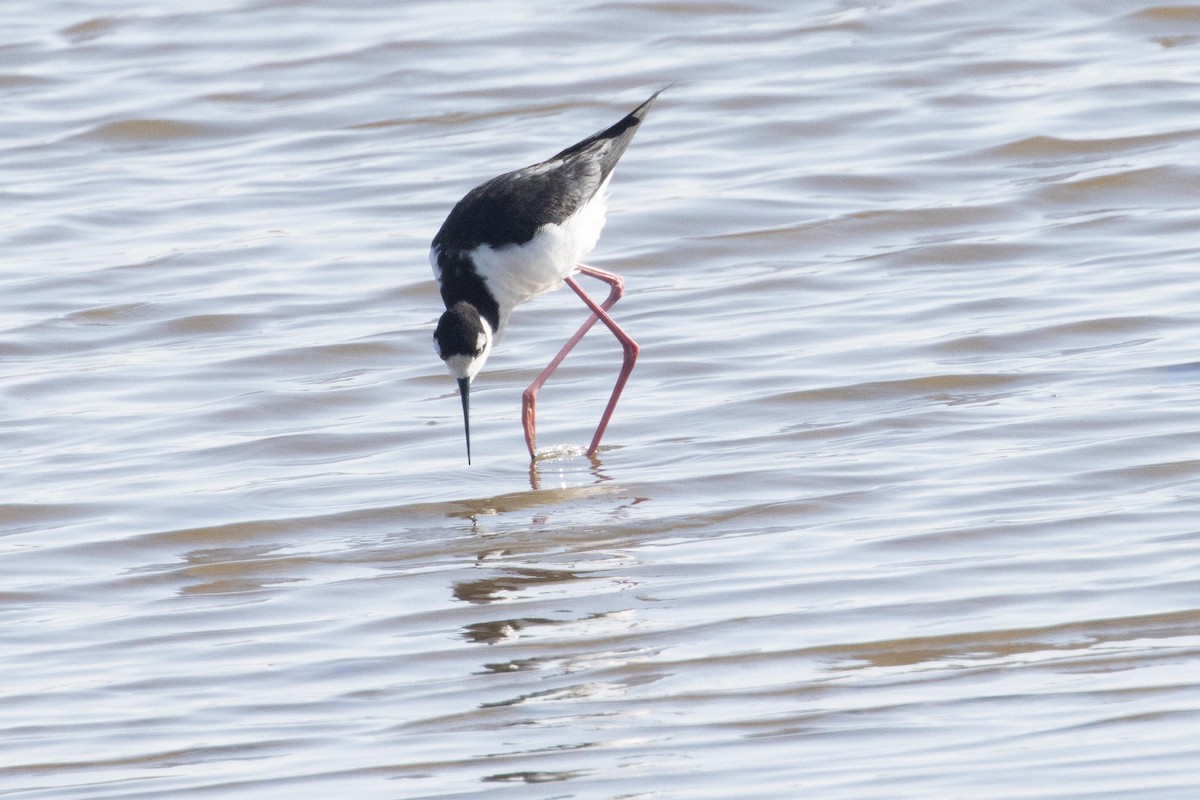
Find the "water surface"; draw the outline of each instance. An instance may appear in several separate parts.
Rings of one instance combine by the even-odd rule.
[[[13,0],[1,42],[0,408],[4,409],[0,548],[0,795],[15,798],[509,797],[534,798],[1192,797],[1200,778],[1200,501],[1200,296],[1195,271],[1200,252],[1200,11],[1150,3],[785,2],[397,3],[224,2],[203,11],[88,1],[44,5]],[[618,346],[597,327],[541,394],[539,437],[549,456],[529,468],[519,421],[520,393],[583,317],[578,299],[563,291],[523,305],[473,391],[473,466],[466,466],[457,391],[430,347],[440,306],[426,248],[452,203],[483,178],[539,160],[611,122],[672,80],[614,176],[609,221],[592,263],[626,275],[629,293],[613,311],[643,352],[597,459],[582,457],[620,362]]]

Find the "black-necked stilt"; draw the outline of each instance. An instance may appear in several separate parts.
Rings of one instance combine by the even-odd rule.
[[[618,122],[539,163],[495,177],[471,190],[456,204],[432,241],[430,258],[446,308],[433,335],[436,349],[459,385],[470,464],[469,391],[471,381],[479,372],[517,304],[566,283],[592,311],[591,315],[523,394],[522,418],[529,454],[535,458],[537,392],[552,372],[597,321],[602,321],[623,345],[623,366],[587,453],[593,457],[638,354],[638,346],[607,313],[623,293],[624,281],[617,275],[578,263],[595,245],[605,221],[605,193],[614,168],[661,89]],[[571,276],[578,272],[599,279],[610,286],[609,297],[598,305]]]

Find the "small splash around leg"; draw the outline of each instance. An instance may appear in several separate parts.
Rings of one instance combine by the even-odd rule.
[[[579,457],[586,456],[587,450],[586,446],[570,445],[557,445],[539,449],[535,454],[534,461],[538,463],[544,463],[564,460]]]

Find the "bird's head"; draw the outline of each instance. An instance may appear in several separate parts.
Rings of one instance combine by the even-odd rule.
[[[459,301],[446,310],[440,319],[433,335],[436,350],[458,384],[462,401],[467,448],[468,463],[470,463],[469,409],[469,383],[482,368],[490,352],[493,342],[493,332],[490,325],[469,302]]]

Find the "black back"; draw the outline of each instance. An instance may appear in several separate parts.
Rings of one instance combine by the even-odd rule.
[[[571,146],[542,162],[498,176],[474,188],[456,204],[433,240],[432,246],[440,252],[439,267],[445,272],[457,254],[463,254],[481,245],[501,246],[528,242],[543,225],[564,222],[591,200],[624,153],[660,89],[630,113],[613,125]],[[442,279],[442,294],[447,307],[463,297],[447,296],[447,287],[454,282]]]

